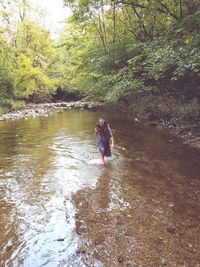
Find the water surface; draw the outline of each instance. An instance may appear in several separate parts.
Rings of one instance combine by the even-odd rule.
[[[159,131],[149,127],[136,124],[130,115],[114,113],[99,113],[83,111],[71,111],[64,113],[57,114],[47,118],[34,118],[26,120],[5,122],[0,122],[0,193],[0,266],[53,266],[110,266],[199,266],[200,259],[199,218],[199,194],[200,152],[181,145],[181,142],[164,131]],[[108,120],[114,133],[116,145],[113,151],[113,158],[107,162],[105,167],[90,164],[90,160],[98,158],[97,141],[94,132],[95,123],[98,117],[103,117]]]

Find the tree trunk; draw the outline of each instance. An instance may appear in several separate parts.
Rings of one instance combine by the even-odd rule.
[[[113,13],[113,43],[117,42],[116,41],[116,4],[114,0],[113,7],[113,11],[112,9]],[[112,2],[111,0],[111,4],[112,6]]]

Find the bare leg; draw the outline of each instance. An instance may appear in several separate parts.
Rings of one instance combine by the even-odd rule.
[[[102,151],[100,154],[100,164],[103,165],[105,164],[104,156],[104,152]]]

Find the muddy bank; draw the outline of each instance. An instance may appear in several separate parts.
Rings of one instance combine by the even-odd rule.
[[[94,110],[101,106],[102,105],[96,102],[89,102],[75,101],[73,102],[66,102],[52,103],[32,104],[27,105],[25,108],[15,110],[1,116],[0,117],[0,121],[13,120],[26,119],[30,117],[36,117],[40,116],[47,117],[52,114],[56,112],[60,112],[71,109],[83,109]]]

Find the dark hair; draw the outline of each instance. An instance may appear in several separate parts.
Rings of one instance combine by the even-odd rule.
[[[95,130],[96,132],[103,131],[103,132],[107,130],[108,128],[108,124],[106,120],[99,118],[99,119],[96,125]]]

